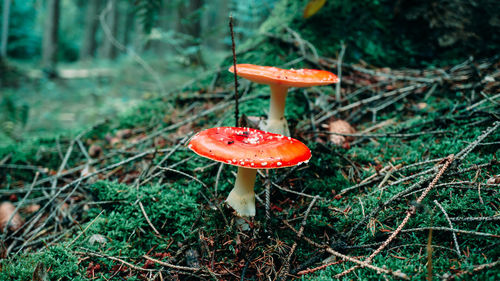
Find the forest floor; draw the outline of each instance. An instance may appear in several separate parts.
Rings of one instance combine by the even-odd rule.
[[[356,64],[347,64],[332,58],[306,56],[295,67],[307,66],[342,72],[340,86],[293,89],[288,96],[286,114],[293,136],[307,144],[313,155],[308,165],[259,173],[256,186],[257,215],[248,221],[249,229],[241,229],[232,210],[223,203],[234,182],[235,167],[212,162],[191,152],[185,145],[193,134],[205,128],[234,125],[234,88],[226,68],[212,71],[179,90],[170,90],[140,102],[115,118],[98,120],[77,133],[54,138],[34,138],[0,147],[0,195],[7,214],[1,217],[0,280],[162,280],[166,279],[239,280],[289,279],[328,280],[334,277],[346,280],[421,279],[426,278],[500,280],[499,151],[500,143],[499,58],[466,61],[448,67],[418,70],[379,68]],[[239,111],[247,116],[265,116],[268,105],[268,88],[240,79]],[[337,128],[336,120],[345,120],[356,129],[348,133]]]

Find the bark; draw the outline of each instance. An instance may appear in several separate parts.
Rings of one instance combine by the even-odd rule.
[[[118,13],[117,0],[109,0],[111,4],[111,9],[106,16],[106,22],[111,32],[111,36],[114,38],[117,38],[118,18]],[[116,47],[112,44],[112,40],[105,35],[104,39],[103,54],[105,58],[109,59],[113,59],[116,57],[117,51]]]
[[[57,53],[58,51],[58,38],[60,7],[60,0],[48,0],[47,2],[43,41],[42,50],[42,65],[44,69],[50,77],[56,76]]]
[[[80,60],[87,60],[93,57],[95,53],[96,47],[96,34],[99,22],[99,6],[100,0],[89,0],[88,3],[85,19],[85,28],[84,35],[80,51]]]
[[[7,48],[9,29],[8,31],[10,8],[11,0],[4,0],[3,2],[2,29],[1,35],[0,54],[0,60],[5,57],[7,56]]]

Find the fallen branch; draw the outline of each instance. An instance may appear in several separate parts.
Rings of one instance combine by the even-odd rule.
[[[416,212],[416,207],[412,206],[408,212],[406,216],[398,227],[381,246],[372,253],[364,262],[369,263],[373,260],[373,258],[385,248],[401,231],[407,223],[412,215]],[[436,184],[437,182],[444,173],[449,166],[454,160],[454,155],[450,155],[434,179],[429,185],[422,193],[416,201],[415,205],[419,205],[429,192]],[[360,266],[355,266],[341,273],[336,275],[335,278],[339,278],[353,271]]]

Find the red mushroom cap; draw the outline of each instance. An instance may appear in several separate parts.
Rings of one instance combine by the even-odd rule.
[[[280,168],[294,166],[309,160],[311,156],[311,152],[307,146],[298,140],[278,134],[258,130],[250,128],[232,127],[218,127],[208,129],[200,132],[193,137],[188,145],[189,148],[199,155],[213,160],[241,167],[257,169],[263,169]]]
[[[250,64],[237,64],[237,74],[242,77],[254,82],[264,84],[278,84],[290,87],[305,87],[326,85],[338,82],[338,77],[334,74],[330,72],[322,70],[306,69],[291,69],[289,70],[266,66],[261,66]],[[234,66],[230,66],[229,71],[234,73]]]

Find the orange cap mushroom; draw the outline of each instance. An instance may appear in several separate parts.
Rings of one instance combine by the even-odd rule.
[[[263,125],[263,130],[288,136],[290,135],[287,123],[284,117],[284,112],[287,92],[289,87],[306,87],[326,85],[338,82],[338,77],[334,74],[330,72],[322,70],[306,69],[290,70],[273,67],[248,64],[237,64],[237,74],[244,78],[257,83],[270,85],[271,89],[271,98],[268,119]],[[234,72],[234,65],[229,68],[229,72]]]
[[[255,216],[255,203],[254,186],[257,169],[268,169],[288,167],[297,165],[307,162],[311,156],[311,152],[307,146],[301,142],[295,139],[281,135],[249,128],[231,127],[218,127],[205,130],[194,136],[189,142],[188,147],[199,155],[210,159],[232,165],[238,166],[238,172],[234,187],[225,201],[241,216]]]

